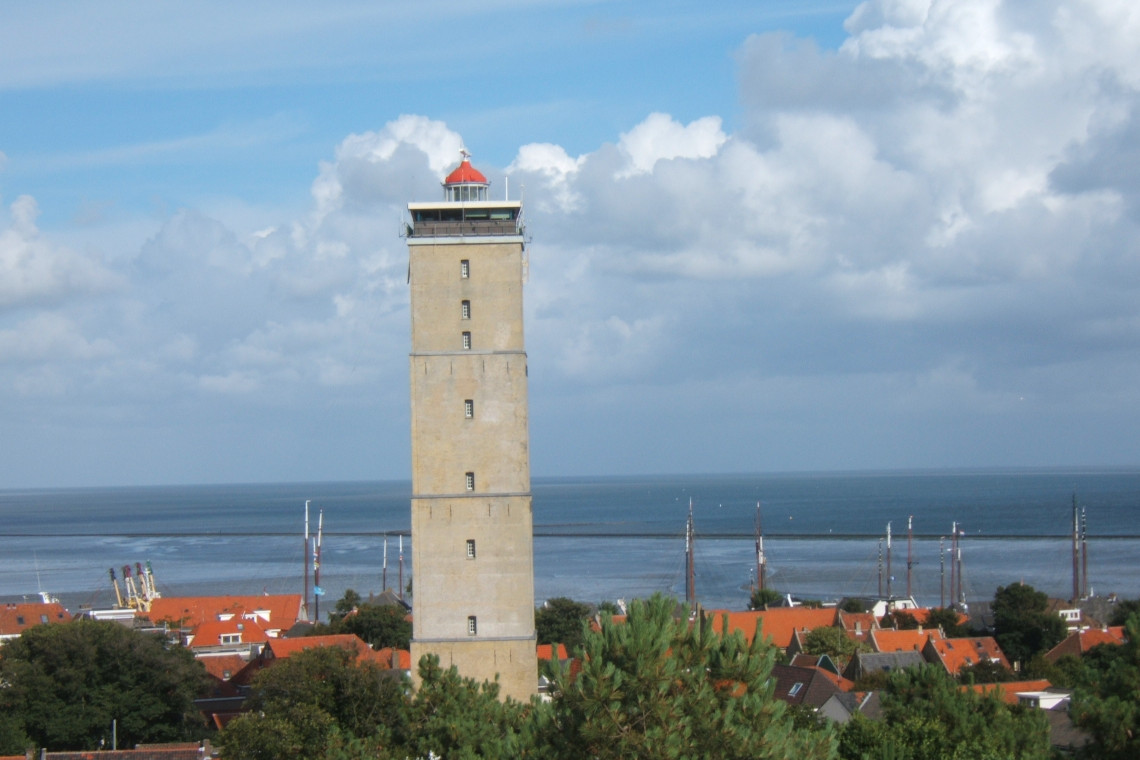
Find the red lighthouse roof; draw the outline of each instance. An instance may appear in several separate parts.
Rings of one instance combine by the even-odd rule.
[[[486,177],[471,165],[468,154],[464,151],[462,163],[446,177],[443,185],[470,184],[475,183],[484,185],[488,184]]]

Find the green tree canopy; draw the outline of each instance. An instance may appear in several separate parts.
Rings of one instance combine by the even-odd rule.
[[[1091,734],[1093,740],[1083,756],[1108,760],[1122,760],[1140,757],[1140,614],[1135,614],[1126,620],[1126,642],[1121,645],[1101,645],[1093,648],[1083,658],[1085,669],[1074,692],[1070,712],[1076,725]]]
[[[1120,600],[1114,607],[1109,619],[1108,624],[1112,626],[1125,626],[1129,617],[1140,612],[1140,599],[1133,599],[1131,600]]]
[[[0,738],[8,743],[0,751],[23,753],[27,742],[54,750],[97,750],[102,739],[109,747],[114,720],[120,747],[138,743],[198,739],[206,734],[205,722],[192,700],[207,693],[211,682],[204,669],[189,651],[177,645],[169,645],[158,635],[141,633],[112,622],[82,620],[27,628],[21,636],[6,643],[0,650]]]
[[[1062,640],[1066,634],[1065,624],[1055,612],[1048,612],[1048,596],[1023,583],[997,588],[992,605],[994,619],[995,639],[1011,663],[1028,663],[1035,654],[1046,652]]]
[[[967,626],[959,622],[959,613],[951,608],[932,608],[927,614],[925,626],[931,628],[941,628],[946,638],[959,638],[969,636],[969,631]]]
[[[830,656],[840,670],[844,668],[857,651],[869,651],[869,646],[848,636],[843,629],[835,626],[821,626],[810,631],[803,637],[804,653],[815,655],[825,654]]]
[[[348,588],[342,598],[338,600],[327,624],[319,623],[311,628],[306,635],[312,636],[332,634],[355,634],[375,649],[388,648],[409,649],[412,632],[412,625],[404,608],[398,605],[373,604],[364,601],[360,594]]]
[[[617,615],[622,614],[621,608],[616,601],[608,600],[604,600],[598,603],[597,608],[599,614],[604,613],[608,613],[612,615]]]
[[[1037,709],[1005,704],[996,694],[982,695],[970,689],[963,689],[939,667],[930,665],[921,668],[902,670],[892,674],[883,695],[883,719],[874,723],[858,714],[842,728],[839,755],[846,760],[863,760],[867,758],[887,758],[900,760],[1049,760],[1052,751],[1045,717]]]
[[[420,686],[406,707],[405,730],[394,738],[389,755],[394,758],[486,758],[503,760],[542,756],[533,731],[535,711],[545,713],[547,706],[534,704],[524,705],[512,700],[500,701],[498,684],[493,682],[476,683],[473,679],[460,677],[455,668],[441,670],[437,656],[427,655],[419,663]]]
[[[276,662],[258,674],[252,683],[247,712],[230,722],[217,738],[224,757],[245,760],[284,760],[320,757],[336,732],[343,737],[387,737],[402,730],[405,682],[372,662],[358,662],[355,653],[335,646],[308,649]]]
[[[770,605],[782,600],[782,594],[774,589],[768,588],[757,588],[752,591],[750,599],[750,609],[755,610],[765,609]]]
[[[530,727],[531,711],[549,708],[500,700],[498,685],[461,678],[454,668],[443,671],[436,656],[426,656],[420,661],[420,687],[412,694],[409,682],[369,663],[357,663],[352,654],[335,647],[321,647],[303,651],[261,672],[252,685],[250,711],[230,722],[217,738],[223,757],[229,760],[390,760],[409,758],[518,758],[535,756],[536,746]]]
[[[828,758],[834,754],[834,740],[830,731],[797,730],[785,704],[773,697],[774,680],[770,676],[776,653],[757,635],[750,646],[739,631],[722,636],[714,632],[709,620],[674,619],[675,602],[657,595],[649,600],[632,602],[625,624],[614,624],[608,615],[603,617],[600,631],[589,633],[584,640],[582,670],[573,677],[566,670],[558,674],[556,696],[540,735],[554,758],[765,758]]]
[[[340,619],[360,606],[364,601],[360,594],[353,589],[347,588],[340,600],[335,603],[333,611],[328,614],[330,623]]]
[[[564,597],[551,598],[535,612],[535,621],[537,640],[539,644],[564,644],[569,652],[573,652],[582,644],[585,627],[590,615],[590,606]]]
[[[919,623],[913,614],[901,609],[897,609],[890,612],[883,617],[880,624],[884,628],[892,628],[896,630],[914,630],[919,627]]]
[[[957,675],[958,682],[965,685],[1001,683],[1013,681],[1017,678],[1014,672],[999,662],[984,659],[974,663],[963,665]]]
[[[410,645],[412,626],[403,607],[392,605],[366,604],[358,605],[355,611],[334,621],[330,627],[333,633],[345,633],[356,634],[375,649],[390,647],[398,649],[408,649]]]

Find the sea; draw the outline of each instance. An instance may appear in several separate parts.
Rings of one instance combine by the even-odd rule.
[[[951,535],[958,527],[963,589],[968,601],[991,599],[997,587],[1022,581],[1061,599],[1071,597],[1073,585],[1073,504],[1085,514],[1087,586],[1096,595],[1140,599],[1140,469],[1063,469],[630,476],[624,477],[539,477],[533,478],[535,601],[562,596],[585,602],[628,600],[659,592],[683,598],[686,577],[685,526],[691,504],[694,522],[693,560],[697,598],[708,609],[746,609],[756,572],[755,529],[758,515],[764,538],[767,586],[801,598],[831,601],[850,596],[904,595],[908,586],[920,605],[941,605],[949,594]],[[364,595],[415,583],[410,548],[410,485],[408,481],[0,490],[0,603],[34,599],[40,591],[58,597],[69,609],[109,607],[115,600],[110,571],[150,563],[158,590],[165,596],[301,593],[304,587],[306,501],[312,538],[321,527],[319,613],[323,617],[348,588]]]

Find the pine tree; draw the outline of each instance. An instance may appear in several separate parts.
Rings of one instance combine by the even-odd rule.
[[[909,760],[1004,760],[1011,758],[1022,760],[1048,760],[1051,756],[1047,721],[1038,709],[1005,704],[995,693],[984,695],[961,687],[940,668],[930,665],[893,673],[883,696],[883,720],[873,725],[859,715],[842,729],[839,755],[846,760],[861,760],[867,757]]]
[[[1126,619],[1126,642],[1119,646],[1105,644],[1094,648],[1084,657],[1086,670],[1081,679],[1082,683],[1074,693],[1070,712],[1077,726],[1089,732],[1094,741],[1086,749],[1085,756],[1113,760],[1122,760],[1140,757],[1140,612]]]
[[[796,730],[785,704],[773,697],[774,679],[770,678],[776,651],[763,643],[759,632],[750,646],[739,632],[720,636],[706,619],[675,618],[676,604],[671,600],[657,596],[632,604],[625,624],[615,624],[610,616],[603,617],[600,630],[587,635],[584,645],[581,672],[560,671],[557,678],[557,693],[542,742],[549,744],[555,758],[714,758],[798,758],[831,758],[834,754],[834,739],[830,730]]]

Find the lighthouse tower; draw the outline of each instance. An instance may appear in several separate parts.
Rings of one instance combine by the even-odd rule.
[[[489,183],[464,153],[460,165],[443,180],[443,201],[409,203],[408,243],[411,323],[412,561],[414,573],[413,668],[423,654],[435,653],[444,668],[455,665],[462,676],[483,680],[499,679],[503,695],[525,700],[537,691],[537,671],[534,608],[532,502],[530,490],[527,373],[523,326],[524,235],[520,202],[488,199]]]

